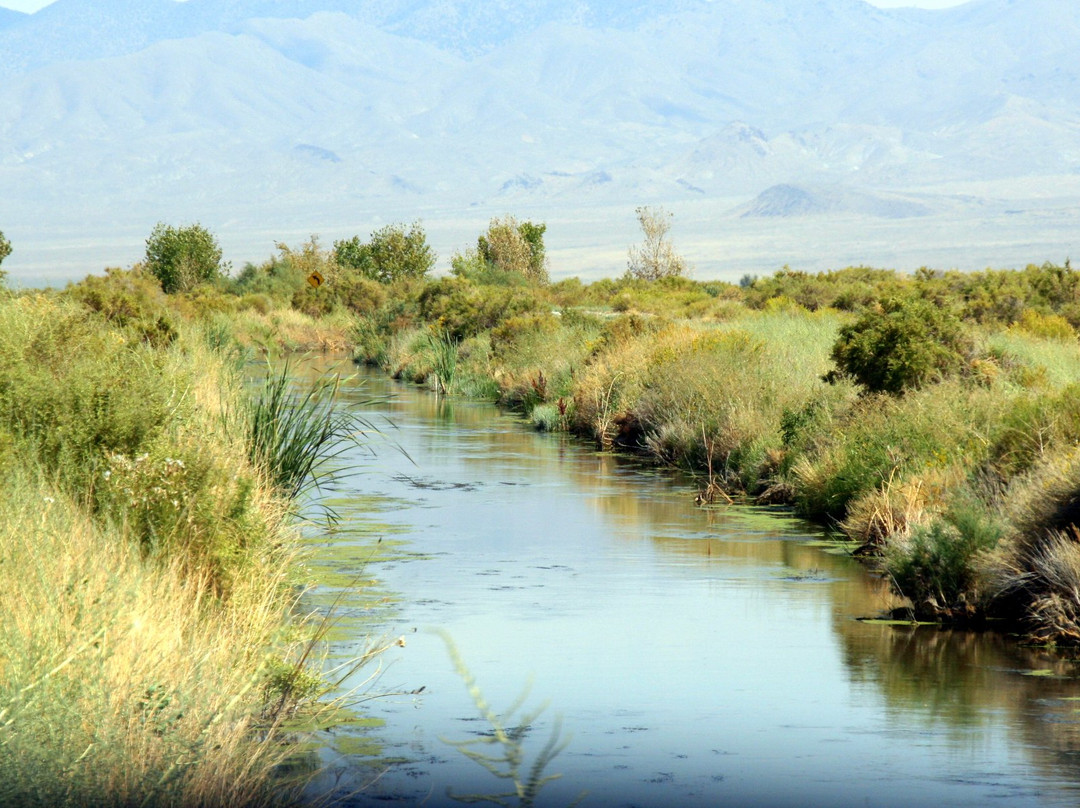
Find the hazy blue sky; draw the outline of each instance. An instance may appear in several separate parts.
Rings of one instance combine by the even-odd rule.
[[[941,8],[959,5],[968,0],[868,0],[871,4],[881,7],[916,6],[926,8]],[[27,12],[31,12],[50,4],[53,0],[0,0],[0,5],[7,8]]]

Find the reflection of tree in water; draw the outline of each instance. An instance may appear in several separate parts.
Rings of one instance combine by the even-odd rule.
[[[853,682],[876,686],[884,696],[887,714],[921,719],[927,727],[946,731],[952,740],[972,740],[972,730],[1001,726],[1030,754],[1032,764],[1057,781],[1080,779],[1080,684],[1078,664],[1044,648],[1019,647],[1015,638],[990,631],[984,632],[950,630],[932,626],[912,627],[862,623],[849,619],[835,620],[834,627],[842,642],[847,670]]]

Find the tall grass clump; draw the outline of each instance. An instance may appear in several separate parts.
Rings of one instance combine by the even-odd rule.
[[[1016,385],[1032,389],[1060,387],[1076,381],[1080,376],[1080,354],[1074,337],[1068,340],[1057,338],[1040,338],[1024,328],[1011,328],[990,334],[987,340],[989,353],[1006,377]]]
[[[447,331],[431,331],[427,336],[427,345],[431,367],[431,375],[437,393],[448,394],[453,390],[458,361],[460,341],[456,339]]]
[[[294,363],[286,359],[277,372],[271,368],[258,395],[252,398],[248,407],[247,441],[250,461],[265,473],[276,491],[287,500],[295,501],[313,489],[319,489],[327,474],[327,464],[344,453],[368,425],[357,415],[341,408],[336,399],[342,381],[338,375],[316,380],[305,389],[296,390],[293,381]]]
[[[1007,493],[1007,513],[1010,523],[1009,534],[990,569],[993,576],[995,608],[998,613],[1024,625],[1029,635],[1038,642],[1068,646],[1080,646],[1080,455],[1075,448],[1057,450],[1028,472],[1014,480]]]
[[[591,341],[599,335],[600,329],[594,318],[572,314],[557,316],[547,311],[510,318],[491,332],[491,363],[498,368],[499,401],[528,415],[536,408],[562,400],[563,413],[573,392],[573,375],[576,368],[584,366],[592,346]]]
[[[782,425],[786,413],[803,411],[811,400],[821,400],[828,390],[821,377],[828,360],[827,349],[837,329],[837,319],[807,313],[784,315],[766,312],[710,327],[690,324],[648,326],[605,344],[580,379],[574,396],[580,416],[606,420],[607,428],[617,431],[607,438],[616,442],[632,441],[663,461],[699,469],[712,468],[728,487],[755,491],[775,482],[788,461]]]
[[[80,506],[37,474],[6,478],[5,495],[0,501],[0,608],[6,616],[0,627],[0,804],[26,808],[147,805],[185,807],[199,805],[270,806],[289,802],[288,785],[274,776],[289,750],[259,722],[263,708],[259,688],[270,649],[280,643],[280,632],[293,599],[285,585],[290,560],[286,554],[263,554],[238,573],[228,601],[217,598],[212,580],[177,560],[150,564],[119,527],[96,523]]]
[[[853,397],[832,416],[831,429],[817,434],[793,469],[797,491],[796,504],[805,516],[843,519],[860,498],[921,477],[927,480],[919,497],[933,499],[942,487],[957,479],[953,469],[976,468],[990,456],[989,439],[1000,403],[991,391],[972,387],[957,379],[928,388],[910,392],[899,398],[883,393]]]

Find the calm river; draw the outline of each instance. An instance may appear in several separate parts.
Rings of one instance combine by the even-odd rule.
[[[1080,686],[1073,665],[998,636],[859,622],[889,603],[885,585],[848,556],[827,552],[820,529],[768,509],[727,506],[697,509],[688,482],[560,437],[534,433],[518,418],[486,404],[447,400],[372,373],[343,393],[409,455],[382,444],[348,458],[358,467],[327,497],[342,517],[336,536],[313,538],[315,575],[325,584],[313,596],[316,605],[344,591],[334,653],[353,654],[371,632],[406,640],[382,655],[379,675],[369,666],[351,684],[367,695],[423,689],[419,694],[376,697],[361,708],[384,725],[363,731],[338,729],[329,737],[328,774],[350,805],[451,805],[454,795],[491,795],[513,790],[449,743],[490,738],[491,729],[452,663],[443,630],[496,712],[503,711],[530,685],[523,712],[547,706],[523,736],[523,777],[558,725],[569,743],[543,772],[562,776],[542,787],[536,805],[567,805],[585,791],[584,806],[1074,806],[1080,804]],[[355,372],[348,364],[324,361],[315,371]],[[360,579],[378,582],[357,596],[352,584]],[[500,746],[468,746],[496,755]],[[363,753],[381,756],[375,767]]]

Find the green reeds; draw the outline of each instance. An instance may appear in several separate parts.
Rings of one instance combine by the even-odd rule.
[[[336,398],[342,381],[339,376],[318,379],[304,390],[295,390],[293,385],[294,363],[286,359],[279,369],[268,374],[259,395],[252,399],[247,434],[250,460],[265,471],[273,487],[283,496],[293,501],[315,489],[320,489],[334,474],[326,465],[356,445],[360,436],[373,429],[370,424],[356,414],[343,409]]]
[[[431,374],[435,377],[436,392],[443,394],[449,394],[453,388],[458,359],[459,343],[447,330],[431,331],[427,336],[427,349],[432,369]]]

